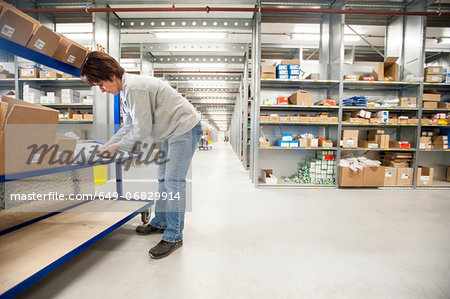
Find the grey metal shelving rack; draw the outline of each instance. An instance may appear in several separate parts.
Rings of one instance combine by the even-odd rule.
[[[450,150],[419,150],[418,141],[423,128],[442,128],[450,126],[430,125],[420,123],[423,114],[435,112],[448,112],[450,109],[422,109],[422,96],[424,88],[433,88],[447,92],[450,88],[450,84],[436,83],[410,82],[404,79],[409,75],[424,77],[425,30],[427,21],[425,16],[406,16],[392,17],[386,21],[386,33],[384,57],[391,56],[400,57],[400,82],[378,82],[344,81],[344,28],[346,24],[346,16],[335,14],[324,14],[317,18],[320,23],[320,34],[319,59],[321,80],[298,80],[260,79],[260,66],[262,49],[265,45],[261,43],[261,22],[269,22],[292,23],[296,20],[284,19],[275,12],[270,14],[266,19],[260,11],[254,13],[252,24],[252,37],[251,56],[252,60],[251,95],[251,114],[250,177],[255,187],[284,187],[289,188],[326,187],[330,186],[308,186],[297,184],[281,184],[268,186],[260,183],[259,177],[263,162],[260,158],[267,152],[273,152],[270,161],[274,169],[284,165],[277,165],[276,159],[289,153],[299,153],[313,150],[305,148],[280,148],[276,146],[259,147],[259,138],[261,134],[261,126],[303,126],[336,128],[336,134],[332,150],[336,151],[337,165],[343,153],[352,152],[377,152],[385,149],[369,149],[365,148],[349,149],[339,147],[342,129],[349,128],[383,128],[396,131],[397,136],[401,136],[408,132],[408,138],[412,143],[412,149],[387,149],[389,151],[409,152],[413,154],[412,162],[414,170],[413,184],[410,188],[416,188],[418,167],[424,161],[428,165],[432,163],[423,159],[427,152],[441,155],[440,161],[448,160]],[[377,108],[343,107],[343,101],[350,93],[359,92],[361,96],[366,92],[381,92],[395,94],[399,97],[417,97],[417,108]],[[313,102],[327,98],[334,100],[339,104],[335,107],[296,107],[292,105],[262,105],[261,100],[265,91],[271,88],[280,92],[280,95],[287,95],[286,90],[303,89],[313,92]],[[371,111],[387,110],[397,114],[404,113],[419,118],[419,124],[382,124],[362,123],[356,124],[343,121],[344,114],[356,109],[367,109]],[[269,111],[293,112],[318,111],[328,111],[337,113],[339,121],[333,124],[298,122],[260,122],[260,114]],[[341,0],[337,1],[322,1],[321,5],[329,9],[344,9],[348,1]],[[405,11],[425,10],[425,3],[417,2],[403,7]],[[327,97],[314,99],[314,91],[320,91],[327,94]],[[336,165],[336,189],[339,185],[338,170]],[[270,47],[282,48],[287,46],[270,44]],[[430,188],[449,188],[448,184]]]

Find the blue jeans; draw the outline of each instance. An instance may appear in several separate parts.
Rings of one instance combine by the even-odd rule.
[[[169,196],[171,192],[173,200],[157,200],[155,206],[155,217],[151,220],[150,224],[155,227],[164,229],[162,240],[169,242],[180,242],[183,238],[184,223],[186,204],[186,176],[190,166],[192,158],[202,134],[202,126],[200,121],[193,129],[178,137],[170,138],[163,143],[162,149],[166,155],[168,162],[158,167],[158,180],[159,184],[158,191],[161,194],[166,191]]]

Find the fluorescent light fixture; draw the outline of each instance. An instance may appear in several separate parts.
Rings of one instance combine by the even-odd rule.
[[[344,41],[350,42],[354,42],[359,41],[362,39],[357,35],[344,35]]]
[[[318,34],[291,34],[291,39],[296,40],[313,41],[319,41],[320,39],[320,35]]]
[[[155,32],[154,34],[156,38],[167,39],[223,39],[227,37],[227,34],[222,32]]]
[[[227,65],[224,63],[177,63],[176,66],[182,68],[203,68],[224,67]]]
[[[450,37],[440,37],[439,39],[438,37],[437,43],[442,44],[450,44]]]

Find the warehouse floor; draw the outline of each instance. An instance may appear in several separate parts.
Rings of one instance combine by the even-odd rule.
[[[365,191],[355,190],[255,189],[228,143],[214,143],[214,150],[196,153],[193,166],[193,211],[187,215],[183,247],[165,260],[152,260],[147,256],[148,249],[159,242],[160,235],[138,236],[133,231],[141,220],[137,217],[23,293],[22,298],[269,298],[450,298],[450,199],[448,191],[426,191],[384,190]]]

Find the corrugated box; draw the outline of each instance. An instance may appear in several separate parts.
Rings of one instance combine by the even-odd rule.
[[[384,181],[383,185],[386,186],[396,186],[397,184],[397,170],[396,168],[388,167],[384,167]]]
[[[412,168],[408,168],[400,167],[402,168],[397,168],[397,186],[411,186],[413,182],[413,170]]]
[[[344,187],[355,187],[362,186],[363,182],[363,171],[361,170],[356,171],[356,172],[352,171],[349,167],[339,167],[339,186]]]
[[[316,80],[320,80],[320,74],[318,73],[311,73],[306,79]]]
[[[440,93],[435,89],[426,89],[428,90],[424,90],[423,95],[423,102],[439,102],[441,98]]]
[[[3,102],[0,102],[1,111],[0,124],[1,128],[0,135],[0,175],[16,173],[49,168],[49,161],[45,160],[39,165],[35,163],[27,164],[29,158],[30,152],[29,146],[35,144],[40,146],[46,144],[50,146],[54,144],[56,134],[59,112],[56,110],[33,104],[20,100],[4,96],[1,97]],[[40,125],[50,125],[43,130]],[[7,126],[9,125],[17,125],[15,126]]]
[[[333,142],[330,140],[323,140],[319,139],[319,147],[333,147]]]
[[[281,64],[290,65],[298,65],[300,64],[300,60],[298,59],[285,59],[281,61]]]
[[[360,140],[358,144],[359,147],[362,148],[378,148],[378,143],[375,141]]]
[[[342,138],[343,142],[343,147],[347,147],[356,148],[358,147],[358,140],[359,130],[343,130]]]
[[[260,121],[269,121],[269,115],[260,115]]]
[[[442,74],[444,73],[444,69],[443,66],[429,66],[425,68],[425,75]]]
[[[40,26],[39,22],[17,9],[12,6],[5,3],[1,3],[2,7],[3,7],[0,16],[0,36],[23,46],[26,46],[32,35],[36,29]]]
[[[61,74],[55,72],[47,71],[42,71],[42,69],[39,73],[39,77],[42,78],[60,78],[62,77]]]
[[[426,75],[425,78],[425,82],[432,83],[440,83],[444,81],[445,79],[444,75]]]
[[[261,66],[261,78],[274,79],[276,79],[276,66]]]
[[[373,74],[376,81],[386,81],[384,80],[393,81],[399,81],[399,66],[396,62],[398,59],[398,57],[386,57],[385,62],[378,63],[376,67],[374,68],[373,69]]]
[[[314,104],[314,105],[327,106],[335,106],[336,102],[333,100],[325,99],[327,100],[322,100],[315,103]]]
[[[376,135],[375,139],[379,146],[379,148],[389,148],[389,141],[390,137],[391,136],[382,134],[380,135]]]
[[[406,97],[401,97],[400,100],[399,107],[406,107],[413,108],[417,107],[417,100],[416,98]]]
[[[369,187],[380,187],[384,185],[384,181],[385,171],[384,167],[364,167],[363,170],[363,179],[362,186]]]
[[[293,94],[289,97],[289,103],[293,104],[294,105],[307,106],[311,106],[312,104],[312,93],[305,91],[301,90]]]
[[[19,78],[39,78],[39,74],[40,70],[38,68],[32,67],[26,67],[22,68],[19,68]]]
[[[439,102],[438,104],[438,108],[445,108],[443,109],[447,108],[450,108],[450,102]]]
[[[71,65],[77,68],[81,68],[85,60],[89,50],[82,46],[64,37],[63,36],[53,56],[52,57],[60,61]]]
[[[270,114],[269,117],[269,121],[279,121],[280,119],[279,115],[277,114]]]
[[[61,36],[60,36],[44,25],[40,25],[34,33],[28,42],[27,47],[35,51],[39,52],[48,56],[52,56],[55,52],[61,40]]]
[[[419,145],[419,149],[430,149],[431,147],[431,137],[420,137]]]
[[[423,102],[423,108],[432,109],[434,109],[438,107],[438,103],[436,102]]]
[[[385,134],[385,130],[381,129],[372,129],[368,131],[368,140],[376,140],[376,135],[380,135]]]
[[[263,174],[264,182],[267,184],[274,185],[278,184],[278,180],[277,179],[273,174],[273,170],[271,169],[263,169]]]
[[[410,148],[410,143],[406,141],[390,141],[389,143],[389,147],[392,148],[406,148],[406,149]]]
[[[450,181],[450,166],[447,167],[447,171],[446,180],[449,181]]]
[[[417,182],[417,186],[432,186],[433,181],[434,169],[435,168],[425,167],[418,167]]]

